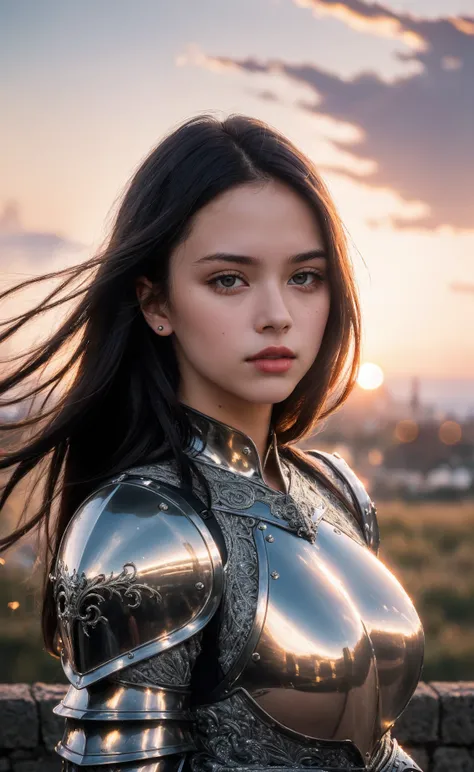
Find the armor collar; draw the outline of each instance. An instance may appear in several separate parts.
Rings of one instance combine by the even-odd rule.
[[[263,471],[273,458],[284,481],[282,473],[278,451],[276,435],[272,426],[270,429],[268,446],[262,463],[255,445],[249,436],[233,427],[182,403],[185,410],[191,422],[194,432],[191,451],[199,454],[200,459],[249,478],[258,478],[264,482]]]

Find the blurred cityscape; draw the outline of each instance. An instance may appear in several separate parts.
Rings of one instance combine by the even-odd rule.
[[[404,399],[396,397],[389,386],[383,382],[375,388],[364,388],[358,383],[345,404],[335,415],[331,416],[320,433],[303,443],[303,447],[314,447],[339,453],[356,472],[375,499],[434,500],[460,500],[474,495],[474,409],[460,418],[459,411],[443,409],[422,399],[422,385],[419,378],[413,377],[410,382],[408,397]]]

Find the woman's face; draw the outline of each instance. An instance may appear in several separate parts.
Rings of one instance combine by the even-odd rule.
[[[267,405],[281,402],[288,397],[313,363],[318,353],[328,317],[330,298],[323,242],[315,217],[308,205],[290,188],[278,182],[245,184],[227,191],[197,213],[189,237],[173,251],[170,264],[169,304],[150,322],[155,327],[163,325],[162,335],[172,334],[181,374],[180,399],[195,406],[213,400],[213,404],[263,403]],[[295,354],[288,368],[278,372],[262,370],[248,359],[269,346],[285,346]]]

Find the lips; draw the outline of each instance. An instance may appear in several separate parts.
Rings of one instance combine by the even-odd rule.
[[[249,358],[250,361],[261,359],[270,359],[291,358],[295,358],[295,355],[293,351],[286,347],[268,347]]]

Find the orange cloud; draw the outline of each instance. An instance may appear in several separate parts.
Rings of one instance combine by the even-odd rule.
[[[357,31],[364,31],[378,36],[401,40],[411,48],[418,51],[426,50],[426,42],[423,37],[414,31],[406,28],[402,22],[400,17],[392,13],[386,8],[377,4],[369,6],[359,1],[342,3],[337,0],[294,0],[296,5],[313,8],[315,15],[321,16],[331,16],[340,20]]]
[[[450,17],[449,20],[454,27],[460,32],[466,35],[474,35],[474,21],[465,18],[457,17]]]

